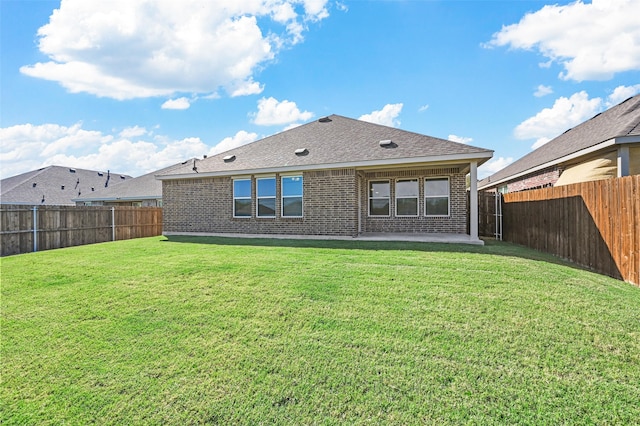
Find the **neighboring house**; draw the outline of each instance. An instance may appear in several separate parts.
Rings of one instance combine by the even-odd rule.
[[[89,193],[85,196],[78,197],[73,200],[78,206],[126,206],[149,207],[162,207],[162,182],[156,179],[154,175],[167,173],[173,169],[192,162],[194,160],[190,160],[134,178],[129,179],[119,185],[105,188]]]
[[[163,214],[165,235],[188,234],[204,235],[229,233],[340,236],[356,236],[363,233],[439,233],[466,234],[468,212],[465,176],[470,172],[472,185],[470,211],[477,216],[477,192],[475,186],[478,166],[492,157],[493,151],[336,115],[332,115],[202,160],[197,160],[157,177],[163,182]],[[477,240],[477,221],[472,220],[469,240]]]
[[[128,180],[130,176],[120,174],[58,166],[50,166],[4,179],[0,183],[0,204],[46,205],[75,205],[73,199],[93,192],[106,187],[112,188]]]
[[[498,191],[504,193],[597,180],[630,175],[640,174],[640,95],[636,95],[562,134],[503,169],[483,180],[478,185],[479,190]]]

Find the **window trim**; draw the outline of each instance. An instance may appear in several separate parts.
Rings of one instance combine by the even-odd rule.
[[[394,195],[395,203],[395,217],[419,217],[419,213],[420,207],[419,203],[420,197],[420,181],[418,177],[414,178],[397,178],[395,181]],[[416,199],[416,213],[409,215],[404,215],[398,214],[398,199]],[[417,191],[416,195],[411,197],[405,196],[399,197],[397,189],[398,182],[402,182],[410,181],[415,182]]]
[[[281,207],[280,211],[281,215],[281,218],[304,218],[304,174],[288,174],[286,175],[280,175],[280,193]],[[296,176],[302,180],[302,185],[301,189],[302,191],[300,195],[284,195],[284,179],[291,178],[295,178]],[[301,202],[301,215],[284,215],[285,201],[284,203],[285,198],[300,198]]]
[[[386,218],[391,217],[391,179],[372,179],[368,181],[367,189],[368,203],[368,208],[367,212],[369,217],[376,218]],[[389,213],[386,215],[375,215],[371,214],[371,199],[387,199],[389,207]],[[379,183],[386,182],[389,186],[389,197],[372,197],[371,184],[375,182]]]
[[[251,177],[244,177],[240,178],[232,178],[233,207],[232,205],[233,213],[233,218],[248,219],[252,218],[252,215],[250,214],[246,216],[245,215],[239,216],[236,213],[236,200],[249,200],[252,204],[253,200],[252,197],[253,187],[253,183]],[[237,181],[249,181],[250,185],[250,193],[249,197],[236,197],[236,193],[235,182]]]
[[[431,176],[429,177],[425,177],[423,181],[424,189],[424,216],[437,218],[438,217],[451,217],[451,180],[449,176]],[[440,195],[435,195],[429,196],[427,190],[427,180],[446,180],[448,185],[448,194],[446,195],[447,201],[447,215],[438,215],[428,214],[427,207],[427,198],[443,198],[446,196]]]
[[[256,177],[256,190],[255,195],[256,201],[255,208],[256,218],[267,218],[271,219],[276,218],[277,212],[276,200],[277,198],[277,179],[275,175],[273,176],[266,176]],[[273,179],[274,183],[274,196],[259,196],[259,181],[264,180],[270,180]],[[274,199],[274,211],[273,215],[260,215],[259,212],[260,199]]]

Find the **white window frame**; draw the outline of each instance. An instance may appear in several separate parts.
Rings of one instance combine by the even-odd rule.
[[[391,217],[391,181],[387,179],[373,179],[368,181],[367,189],[368,195],[368,216],[374,218]],[[389,213],[386,215],[375,215],[371,214],[371,199],[387,199],[389,207]],[[371,188],[372,183],[382,183],[385,182],[387,183],[389,187],[389,197],[373,197],[372,194]]]
[[[419,204],[420,194],[419,188],[420,180],[417,178],[400,178],[395,180],[395,213],[394,211],[396,217],[419,217],[419,212],[420,208]],[[404,215],[398,214],[398,199],[416,199],[416,213],[409,215]],[[417,191],[415,196],[398,196],[398,189],[397,191],[398,182],[409,182],[415,182]]]
[[[255,182],[256,180],[256,207],[255,205],[256,213],[256,217],[263,218],[276,218],[276,210],[277,188],[277,180],[275,175],[273,176],[266,176],[256,177]],[[274,180],[274,196],[260,196],[259,191],[259,182],[263,180]],[[260,215],[259,212],[260,199],[273,199],[274,205],[274,211],[273,215]]]
[[[449,176],[433,176],[424,178],[424,201],[425,199],[424,208],[424,217],[451,217],[451,184]],[[447,215],[436,215],[428,214],[427,207],[427,198],[443,198],[446,196],[440,195],[429,195],[427,189],[427,180],[446,180],[448,187],[448,194],[446,195],[447,201]]]
[[[300,218],[304,217],[304,176],[301,174],[292,174],[290,175],[281,175],[280,179],[281,181],[280,189],[281,201],[281,210],[280,210],[282,218]],[[294,178],[298,177],[302,180],[302,185],[301,189],[302,191],[300,195],[284,195],[284,179]],[[283,201],[287,198],[301,198],[301,213],[299,216],[287,215],[284,214],[285,202]]]
[[[239,178],[232,178],[233,204],[233,218],[249,219],[252,217],[250,213],[248,216],[238,216],[236,213],[236,200],[248,200],[252,203],[252,198],[251,194],[253,185],[251,177],[243,177]],[[249,181],[250,185],[250,195],[247,197],[236,197],[235,190],[235,181]]]

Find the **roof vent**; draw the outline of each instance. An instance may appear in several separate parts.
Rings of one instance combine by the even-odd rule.
[[[380,141],[379,142],[379,146],[385,148],[395,148],[397,145],[391,140],[382,140]]]
[[[34,189],[37,185],[37,184],[35,181],[32,185],[33,188],[34,186]]]
[[[76,173],[76,170],[74,169],[69,169],[69,172],[72,173]]]
[[[234,155],[228,155],[224,157],[223,156],[223,161],[226,162],[231,162],[235,160],[236,158],[236,156]]]
[[[126,179],[125,176],[120,176],[121,179],[124,180]]]
[[[63,185],[61,185],[61,190],[64,190],[65,188],[65,186]]]
[[[98,176],[102,177],[103,175],[103,173],[101,172],[97,172]]]
[[[303,156],[308,155],[309,152],[308,149],[305,148],[295,149],[295,155],[299,156]]]
[[[324,117],[317,120],[321,123],[327,123],[333,121],[328,117]]]

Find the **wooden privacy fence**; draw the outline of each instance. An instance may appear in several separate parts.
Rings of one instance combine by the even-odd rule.
[[[503,198],[503,239],[554,254],[596,271],[640,286],[640,175],[527,191],[505,194]]]
[[[96,243],[161,235],[162,231],[162,208],[152,207],[46,206],[0,205],[0,218],[1,256]]]

